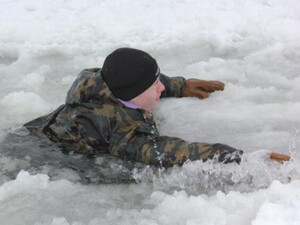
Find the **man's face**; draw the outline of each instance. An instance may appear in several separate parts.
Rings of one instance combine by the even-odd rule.
[[[151,111],[157,108],[157,104],[160,99],[161,92],[166,88],[164,86],[158,78],[150,87],[141,94],[130,101],[131,102],[136,105],[145,110],[150,111]]]

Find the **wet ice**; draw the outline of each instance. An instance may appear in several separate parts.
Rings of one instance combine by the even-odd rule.
[[[300,4],[297,0],[281,1],[274,0],[240,1],[151,1],[103,1],[99,2],[89,1],[42,1],[17,1],[0,2],[1,11],[0,42],[0,138],[1,142],[0,171],[0,224],[188,224],[298,224],[300,220],[298,215],[299,207],[299,131],[300,119],[299,91],[300,47],[299,17]],[[8,133],[16,134],[15,130],[27,121],[52,111],[63,103],[68,89],[78,73],[85,68],[101,66],[106,55],[116,48],[122,46],[141,48],[154,56],[164,73],[171,76],[181,75],[187,78],[195,77],[201,79],[222,80],[226,85],[225,91],[213,94],[207,99],[202,101],[194,98],[162,100],[155,114],[161,134],[180,137],[190,141],[220,142],[245,150],[246,156],[241,165],[220,165],[213,162],[208,163],[194,162],[165,171],[145,166],[132,164],[127,165],[120,161],[103,157],[93,159],[94,167],[103,169],[99,174],[91,171],[88,175],[92,182],[82,182],[83,175],[73,168],[61,166],[63,161],[39,160],[43,152],[33,153],[40,149],[39,142],[5,145],[3,141]],[[261,152],[276,151],[292,155],[294,161],[284,165],[268,162]],[[56,156],[68,164],[83,159],[73,155],[69,157],[58,152]],[[18,156],[6,155],[5,150],[12,149],[26,149]]]

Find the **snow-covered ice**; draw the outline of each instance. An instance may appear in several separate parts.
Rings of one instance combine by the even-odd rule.
[[[296,0],[223,0],[217,1],[177,0],[154,1],[141,0],[81,1],[56,0],[48,1],[26,0],[2,0],[0,4],[0,163],[0,224],[73,224],[152,224],[244,224],[263,225],[299,224],[300,196],[299,138],[300,122],[300,28],[300,2]],[[143,49],[156,58],[163,73],[172,76],[180,75],[185,77],[223,81],[226,85],[224,92],[214,93],[205,101],[194,98],[176,99],[163,99],[155,113],[161,134],[180,137],[190,141],[221,142],[244,150],[246,156],[241,165],[220,165],[213,163],[194,162],[165,171],[139,166],[131,170],[117,160],[109,163],[100,157],[94,160],[96,164],[106,165],[104,174],[131,175],[138,183],[96,184],[82,184],[77,173],[72,170],[43,166],[38,170],[32,169],[35,160],[28,156],[15,158],[1,154],[6,147],[3,141],[7,133],[17,133],[25,136],[18,128],[27,121],[50,112],[63,103],[68,89],[79,72],[84,68],[101,67],[106,55],[118,47],[130,47]],[[268,161],[263,157],[266,151],[275,151],[292,155],[294,161],[283,165]],[[39,147],[33,143],[32,148]]]

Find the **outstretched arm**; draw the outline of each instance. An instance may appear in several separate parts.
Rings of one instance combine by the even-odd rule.
[[[218,161],[225,163],[229,163],[233,162],[240,163],[243,152],[223,144],[219,144],[197,143],[198,142],[190,143],[178,138],[163,136],[159,136],[158,132],[151,125],[143,123],[141,124],[133,124],[120,127],[112,135],[110,140],[109,151],[112,155],[125,159],[144,163],[161,167],[170,167],[174,165],[181,165],[188,160],[194,161],[195,160],[201,160],[205,161],[216,157]]]

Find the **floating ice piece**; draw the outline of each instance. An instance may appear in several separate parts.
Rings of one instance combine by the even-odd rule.
[[[50,110],[50,106],[38,95],[32,92],[28,92],[21,91],[17,92],[14,92],[10,93],[3,98],[0,102],[0,105],[8,109],[13,111],[16,115],[18,112],[19,114],[26,113],[44,113]]]

